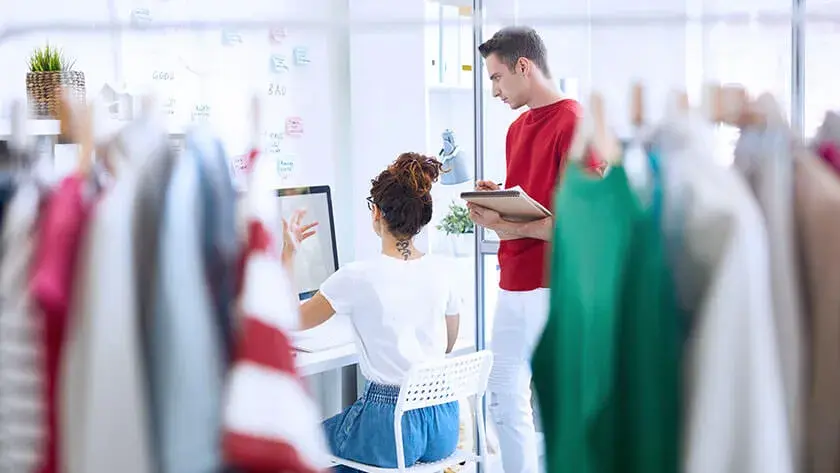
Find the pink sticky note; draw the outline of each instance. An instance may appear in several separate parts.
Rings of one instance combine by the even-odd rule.
[[[301,118],[299,117],[290,117],[286,119],[285,130],[286,135],[293,136],[298,136],[302,135],[304,131]]]

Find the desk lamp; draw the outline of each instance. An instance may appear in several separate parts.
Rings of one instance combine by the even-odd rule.
[[[443,165],[443,173],[441,177],[442,184],[447,185],[455,185],[464,183],[471,180],[471,175],[469,169],[467,153],[455,143],[455,136],[453,130],[447,129],[442,133],[443,147],[439,153],[439,159]]]

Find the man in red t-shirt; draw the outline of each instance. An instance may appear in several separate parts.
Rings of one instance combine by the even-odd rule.
[[[547,252],[554,226],[552,217],[526,223],[516,223],[503,220],[497,212],[470,203],[470,216],[475,223],[496,232],[501,240],[498,255],[500,270],[500,288],[491,342],[494,360],[489,386],[491,415],[496,425],[505,473],[536,473],[538,469],[538,449],[531,405],[531,377],[530,360],[547,318],[548,310]],[[555,189],[580,111],[578,103],[563,96],[553,85],[547,63],[545,44],[533,28],[509,27],[499,31],[479,47],[493,87],[493,94],[514,109],[529,107],[510,126],[506,140],[506,188],[518,186],[543,205],[550,209]],[[496,190],[498,185],[489,181],[478,181],[477,190]]]

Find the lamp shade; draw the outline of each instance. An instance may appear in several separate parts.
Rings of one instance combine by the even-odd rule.
[[[447,129],[442,134],[443,142],[443,146],[439,154],[439,159],[443,166],[443,173],[441,177],[442,184],[447,185],[455,185],[464,183],[469,181],[472,177],[469,164],[469,157],[465,151],[456,144],[455,140],[455,136],[452,130]]]

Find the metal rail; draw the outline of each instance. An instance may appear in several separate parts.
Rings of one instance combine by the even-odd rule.
[[[370,20],[351,19],[343,20],[298,20],[286,18],[264,18],[251,20],[243,19],[216,21],[152,21],[145,23],[126,21],[62,22],[31,23],[6,27],[0,30],[0,42],[35,33],[53,32],[78,33],[116,32],[152,33],[170,30],[189,30],[196,31],[222,29],[251,30],[282,26],[290,30],[319,31],[329,31],[337,29],[361,30],[367,32],[381,32],[398,31],[413,27],[456,26],[459,20],[384,19]],[[757,12],[726,14],[705,14],[698,16],[679,14],[646,14],[630,15],[562,16],[552,17],[548,15],[537,17],[489,16],[481,21],[503,24],[525,24],[536,27],[566,26],[619,27],[681,26],[685,24],[784,26],[796,23],[840,24],[840,14],[805,13],[801,8],[789,13]]]

